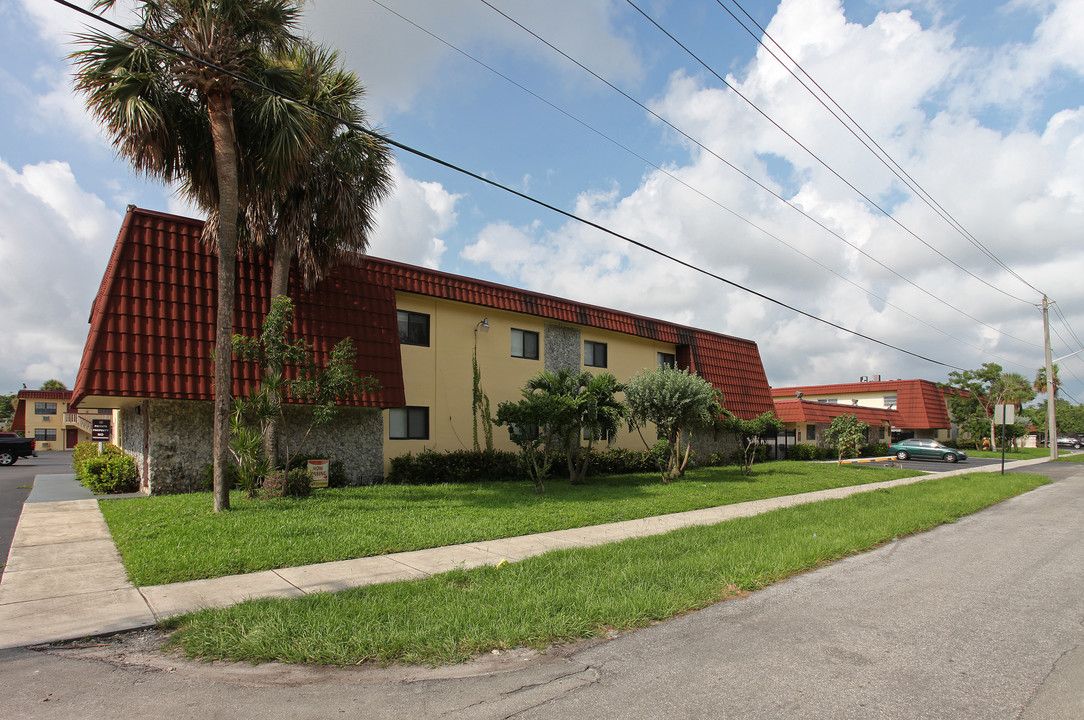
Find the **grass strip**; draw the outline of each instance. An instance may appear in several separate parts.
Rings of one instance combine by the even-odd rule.
[[[536,495],[530,482],[419,486],[379,486],[322,490],[305,499],[251,500],[240,493],[231,494],[232,511],[215,514],[209,492],[99,502],[132,583],[143,586],[215,577],[574,528],[918,475],[922,472],[865,466],[777,462],[756,467],[749,478],[733,467],[695,469],[679,482],[664,486],[656,474],[592,477],[587,486],[571,486],[567,480],[551,482],[545,495]]]
[[[165,626],[174,629],[173,642],[190,656],[212,659],[342,665],[366,663],[454,663],[491,650],[525,646],[542,648],[552,644],[643,627],[779,581],[906,535],[930,529],[1049,482],[1038,475],[985,473],[944,478],[766,513],[759,516],[591,548],[554,551],[510,565],[453,571],[422,580],[373,586],[291,600],[261,599],[222,609],[207,610],[172,619]]]

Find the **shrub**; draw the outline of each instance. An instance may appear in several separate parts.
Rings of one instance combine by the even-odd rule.
[[[134,492],[139,489],[138,473],[134,459],[118,451],[114,453],[106,453],[93,457],[82,458],[77,475],[78,481],[96,494],[112,494]]]
[[[83,464],[89,459],[104,456],[111,456],[124,455],[120,448],[112,444],[104,444],[100,455],[98,450],[99,442],[86,441],[77,444],[73,451],[72,459],[74,468],[78,474]]]
[[[832,449],[811,444],[797,444],[787,448],[786,457],[789,460],[804,461],[815,461],[833,459],[834,455]]]
[[[860,457],[876,457],[885,456],[890,454],[889,445],[883,442],[879,442],[863,446],[860,450]]]
[[[516,453],[494,450],[474,451],[470,450],[450,451],[439,453],[429,449],[416,454],[409,453],[390,459],[391,468],[385,482],[392,484],[413,484],[466,483],[517,480],[527,477]]]
[[[306,469],[295,468],[290,470],[272,472],[264,478],[258,493],[259,497],[266,499],[288,497],[307,497],[311,492],[311,481]]]

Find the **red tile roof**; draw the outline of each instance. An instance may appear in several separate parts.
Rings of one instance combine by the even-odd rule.
[[[794,397],[797,391],[810,396],[837,395],[850,395],[864,393],[897,394],[896,408],[900,417],[894,426],[903,429],[938,429],[950,427],[944,391],[931,381],[916,379],[771,388],[773,398]]]
[[[17,397],[22,400],[24,399],[41,400],[45,399],[52,400],[60,400],[69,401],[72,395],[72,391],[66,390],[24,390],[18,392]]]
[[[786,423],[808,423],[829,424],[837,417],[848,414],[853,415],[859,420],[871,425],[880,425],[886,422],[895,427],[899,427],[900,415],[897,411],[878,408],[839,404],[822,403],[790,397],[788,398],[775,398],[775,410],[778,417]]]
[[[679,364],[690,367],[723,392],[727,409],[746,419],[773,409],[770,391],[755,342],[482,281],[366,256],[355,265],[339,267],[310,292],[291,285],[299,334],[313,340],[317,350],[326,351],[343,336],[355,338],[359,372],[376,376],[382,387],[359,404],[391,408],[405,405],[394,292],[409,292],[629,334],[677,345]],[[215,309],[215,258],[199,240],[203,222],[130,207],[91,312],[91,327],[74,392],[74,401],[100,396],[210,400],[213,395],[210,353],[213,346]],[[243,256],[239,260],[235,332],[254,336],[268,308],[269,260]],[[246,393],[258,377],[258,369],[250,363],[235,363],[234,394]]]
[[[91,312],[90,330],[73,392],[73,404],[90,397],[110,397],[209,400],[213,399],[213,371],[211,356],[214,344],[216,306],[216,258],[201,241],[202,221],[129,207]],[[354,404],[381,407],[405,405],[399,349],[394,292],[390,288],[373,285],[355,273],[335,273],[310,292],[291,285],[297,334],[310,340],[317,352],[324,353],[345,336],[354,338],[359,374],[375,376],[381,388],[358,399]],[[237,296],[234,319],[234,333],[256,336],[269,306],[270,261],[241,255],[238,260]],[[244,395],[259,379],[259,369],[254,363],[234,362],[233,394]]]

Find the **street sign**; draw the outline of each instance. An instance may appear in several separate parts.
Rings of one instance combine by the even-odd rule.
[[[1013,424],[1015,421],[1015,405],[1009,404],[996,404],[994,410],[994,421],[996,424],[1003,425]]]
[[[91,440],[95,442],[110,442],[112,435],[111,420],[107,419],[91,419]]]

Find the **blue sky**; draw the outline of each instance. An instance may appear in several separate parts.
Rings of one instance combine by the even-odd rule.
[[[1054,355],[1080,350],[1084,326],[1081,244],[1084,197],[1084,0],[941,1],[847,0],[637,0],[635,4],[692,52],[684,51],[627,2],[612,0],[489,0],[497,8],[562,52],[557,52],[479,0],[318,0],[306,6],[304,26],[313,37],[336,47],[366,85],[369,118],[395,139],[600,224],[820,318],[944,364],[932,363],[829,327],[407,153],[398,152],[395,194],[381,207],[373,254],[688,324],[755,340],[772,385],[848,382],[865,375],[943,380],[950,370],[995,362],[1031,378],[1042,363],[1041,293],[1055,300]],[[0,299],[5,319],[0,354],[0,392],[35,386],[54,376],[72,386],[87,333],[87,316],[127,204],[194,215],[169,189],[135,176],[115,156],[72,91],[67,52],[84,19],[50,0],[0,0]],[[829,114],[726,11],[742,16],[742,7],[971,235],[973,243],[919,200]],[[1061,362],[1066,393],[1084,401],[1084,353]]]

